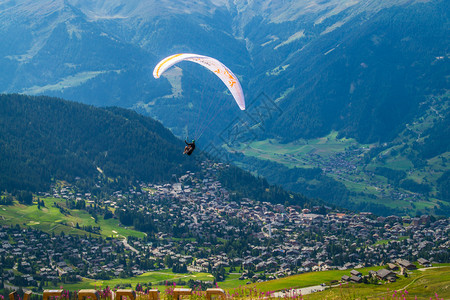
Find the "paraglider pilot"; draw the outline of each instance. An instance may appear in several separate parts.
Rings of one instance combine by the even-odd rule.
[[[186,154],[190,156],[193,152],[195,149],[195,140],[191,140],[193,141],[190,143],[189,143],[185,140],[186,145],[184,150],[183,154]]]

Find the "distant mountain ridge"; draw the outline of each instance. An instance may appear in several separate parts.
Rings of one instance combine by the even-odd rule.
[[[160,97],[172,95],[173,83],[166,80],[154,80],[151,75],[153,66],[165,56],[178,52],[191,52],[213,56],[227,64],[242,80],[247,98],[251,99],[263,91],[279,103],[285,114],[271,125],[269,133],[286,141],[321,136],[333,129],[364,142],[391,140],[400,131],[403,125],[417,115],[418,104],[425,96],[440,92],[448,86],[449,8],[448,1],[439,0],[427,1],[404,0],[393,2],[378,0],[354,1],[259,1],[255,2],[216,0],[193,3],[189,1],[122,1],[47,0],[39,2],[29,0],[20,2],[4,1],[0,6],[0,57],[3,68],[0,74],[0,91],[50,95],[97,105],[115,105],[140,109],[159,119],[180,134],[187,107],[182,104],[189,100],[196,109],[201,110],[201,95],[209,81],[207,74],[182,65],[181,86],[192,85],[192,72],[196,73],[197,86],[190,93],[181,88],[181,105],[168,108],[167,99]]]
[[[354,137],[361,142],[391,141],[415,116],[420,115],[419,104],[425,101],[428,96],[442,94],[448,86],[449,58],[448,54],[449,32],[448,2],[432,2],[400,6],[382,10],[365,20],[365,14],[328,34],[317,38],[313,43],[309,44],[297,55],[286,62],[293,66],[301,64],[305,67],[299,72],[288,67],[281,78],[274,80],[273,84],[278,86],[295,87],[290,96],[283,99],[280,105],[285,111],[285,118],[280,118],[273,126],[273,133],[277,127],[279,135],[290,141],[303,137],[315,137],[317,133],[326,134],[332,129],[338,130],[342,136]]]

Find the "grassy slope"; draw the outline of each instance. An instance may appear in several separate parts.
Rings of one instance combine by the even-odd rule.
[[[144,233],[119,226],[119,221],[115,219],[104,220],[101,216],[96,224],[92,216],[85,211],[81,210],[70,210],[71,214],[67,215],[62,214],[59,209],[53,206],[54,202],[65,207],[65,200],[54,198],[40,198],[45,202],[45,206],[39,210],[37,205],[28,206],[16,203],[11,206],[1,206],[0,213],[0,225],[13,225],[18,224],[22,226],[29,226],[50,233],[60,234],[63,230],[65,234],[90,234],[88,232],[75,228],[77,223],[81,226],[101,226],[101,234],[103,237],[118,236],[130,236],[143,237]]]
[[[170,270],[160,270],[158,271],[148,272],[138,276],[130,278],[116,278],[109,280],[96,280],[84,279],[82,282],[74,284],[64,284],[64,289],[74,290],[96,288],[114,287],[119,284],[122,285],[127,284],[131,284],[133,290],[138,283],[145,285],[151,283],[152,288],[157,288],[161,291],[165,290],[165,285],[158,285],[158,283],[166,281],[177,281],[180,279],[186,282],[191,279],[196,280],[209,281],[213,281],[214,279],[211,274],[205,273],[181,274],[174,273]],[[59,286],[55,286],[51,288],[59,288]]]
[[[266,159],[278,162],[291,168],[294,167],[313,167],[311,159],[306,156],[309,154],[316,154],[326,159],[331,155],[344,151],[348,147],[355,145],[363,146],[365,145],[360,145],[353,139],[336,139],[337,132],[332,132],[327,136],[309,140],[303,140],[291,143],[282,144],[273,139],[251,142],[249,147],[240,149],[245,155],[262,159]]]
[[[270,291],[275,291],[292,288],[300,288],[318,285],[324,283],[328,283],[334,280],[339,280],[344,275],[349,275],[350,270],[330,270],[332,271],[311,272],[287,277],[275,280],[252,284],[251,286],[265,292]],[[363,275],[367,275],[370,270],[374,270],[374,271],[384,268],[381,266],[371,267],[366,268],[358,269]]]
[[[308,295],[305,299],[403,299],[403,297],[393,298],[394,291],[401,295],[400,291],[407,290],[409,296],[405,299],[414,299],[416,295],[418,299],[435,299],[435,293],[437,293],[440,299],[450,299],[450,266],[440,268],[424,270],[423,271],[417,270],[413,271],[408,278],[401,277],[394,283],[382,285],[351,284],[333,288],[319,293]]]

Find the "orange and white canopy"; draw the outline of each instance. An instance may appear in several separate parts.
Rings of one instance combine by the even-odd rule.
[[[158,63],[153,72],[153,76],[158,79],[164,72],[172,66],[182,61],[191,61],[199,64],[205,67],[216,74],[228,88],[233,96],[236,102],[241,110],[245,110],[245,101],[243,91],[239,81],[235,75],[223,64],[219,61],[213,58],[206,56],[194,54],[184,53],[180,53],[167,57]]]

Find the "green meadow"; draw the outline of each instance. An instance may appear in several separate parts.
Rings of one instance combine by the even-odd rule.
[[[307,295],[304,299],[450,299],[450,268],[448,265],[437,268],[425,269],[420,269],[412,271],[407,278],[400,276],[396,282],[387,284],[347,284],[339,285],[325,291]]]
[[[174,282],[181,280],[186,282],[190,280],[212,281],[214,280],[213,276],[207,273],[178,274],[174,273],[170,270],[158,270],[141,274],[141,275],[129,278],[116,278],[109,280],[97,280],[85,279],[81,282],[72,284],[65,284],[63,285],[65,289],[73,290],[86,289],[102,289],[108,286],[112,288],[118,285],[125,286],[130,286],[134,289],[138,283],[145,286],[150,286],[153,288],[158,288],[161,292],[166,288],[165,284],[161,285],[159,283],[167,281]],[[53,288],[59,288],[59,286],[54,286]]]
[[[97,223],[93,217],[84,210],[78,210],[74,209],[70,210],[70,214],[65,214],[61,213],[60,209],[54,206],[55,203],[61,206],[65,207],[65,200],[58,198],[39,198],[45,202],[45,207],[38,208],[36,204],[28,206],[16,203],[10,206],[0,205],[0,225],[13,225],[28,226],[50,233],[60,234],[62,231],[66,234],[90,234],[82,229],[81,231],[82,226],[96,226],[101,228],[100,233],[103,237],[122,237],[129,236],[144,237],[144,233],[129,228],[121,227],[117,219],[109,219],[105,220],[99,216]],[[77,229],[77,223],[81,229]],[[91,235],[97,235],[91,232]]]
[[[343,275],[349,275],[350,270],[329,270],[331,271],[312,272],[304,273],[287,277],[269,281],[259,283],[255,283],[249,286],[253,287],[264,292],[271,291],[276,291],[293,288],[302,288],[312,286],[319,285],[323,283],[328,284],[333,281],[340,280]],[[378,266],[372,267],[358,269],[363,275],[367,275],[370,270],[376,271],[380,269],[384,268],[384,266]]]
[[[353,139],[337,138],[337,132],[331,132],[329,135],[319,138],[307,140],[301,140],[290,143],[281,143],[274,139],[268,139],[259,141],[255,141],[238,149],[237,150],[248,156],[274,161],[284,165],[290,168],[295,167],[314,167],[310,163],[310,158],[307,156],[313,154],[319,155],[324,158],[328,158],[330,155],[345,151],[346,148],[357,145],[359,144]]]

